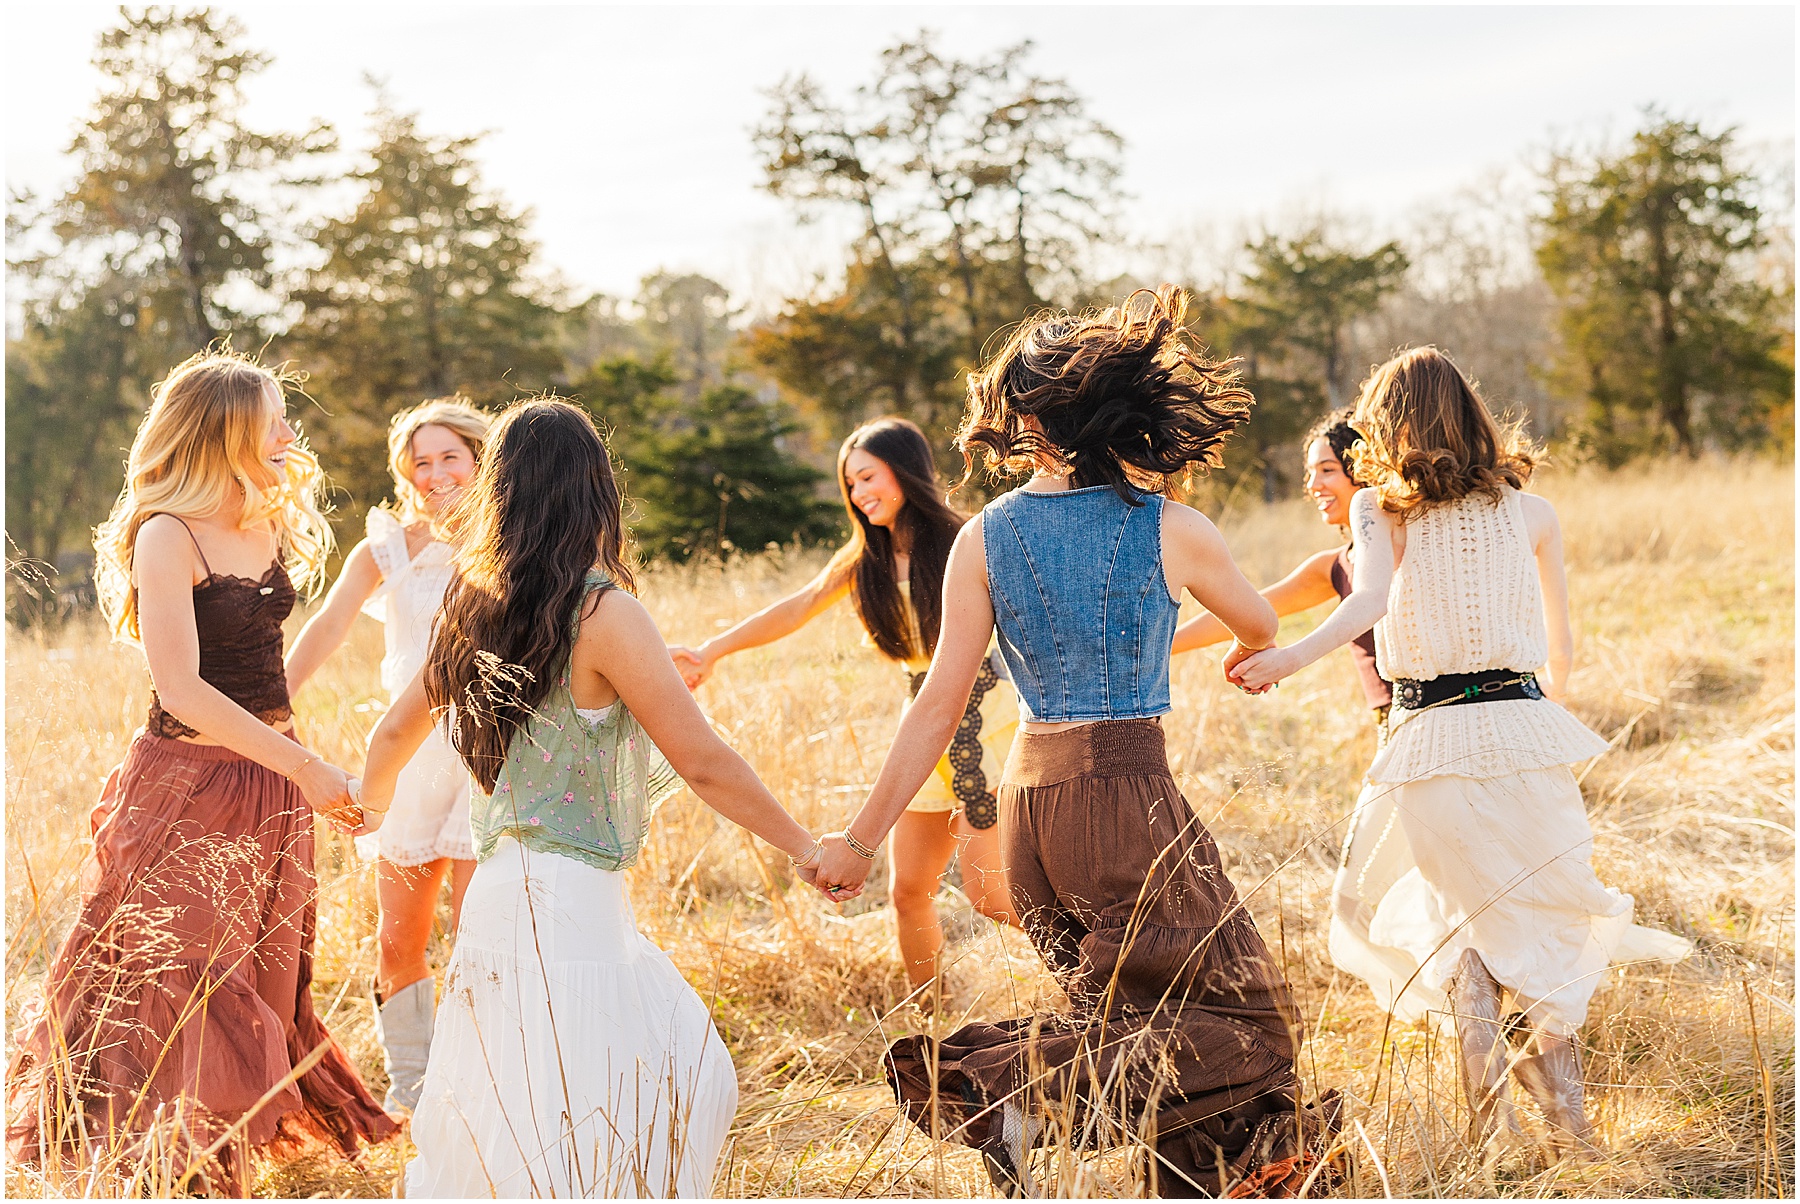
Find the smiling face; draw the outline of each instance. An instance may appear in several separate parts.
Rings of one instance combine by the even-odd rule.
[[[470,446],[456,433],[443,425],[425,424],[414,433],[410,442],[410,481],[423,500],[427,514],[435,518],[454,503],[475,475],[477,467],[476,458]]]
[[[1358,488],[1346,472],[1343,465],[1326,440],[1317,439],[1309,443],[1306,454],[1306,472],[1304,486],[1326,522],[1336,526],[1346,526],[1349,521],[1350,500]]]
[[[266,487],[274,487],[286,478],[287,451],[297,441],[297,434],[287,420],[285,403],[279,389],[272,382],[265,384],[264,397],[269,418],[268,425],[261,449],[262,463],[270,469],[270,480],[262,483]]]
[[[872,525],[891,529],[905,504],[902,488],[893,471],[886,462],[859,447],[850,452],[844,461],[844,486],[852,505],[864,515]]]

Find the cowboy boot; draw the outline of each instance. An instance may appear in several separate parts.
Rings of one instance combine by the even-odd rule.
[[[1543,1112],[1551,1150],[1559,1156],[1580,1155],[1592,1150],[1592,1125],[1585,1113],[1584,1084],[1579,1051],[1572,1037],[1551,1037],[1538,1030],[1532,1034],[1523,1053],[1516,1058],[1513,1069],[1515,1075]]]
[[[435,982],[428,976],[398,990],[384,1001],[377,994],[376,1021],[377,1037],[382,1047],[384,1066],[390,1082],[383,1106],[389,1112],[411,1112],[417,1105],[421,1094],[435,1022]]]
[[[1032,1194],[1029,1161],[1029,1153],[1036,1145],[1043,1128],[1043,1122],[1028,1115],[1014,1103],[1004,1103],[1001,1108],[1001,1134],[981,1145],[980,1151],[991,1182],[1005,1199],[1029,1198]]]
[[[1447,985],[1459,1044],[1461,1081],[1472,1115],[1467,1139],[1472,1146],[1483,1145],[1498,1125],[1509,1137],[1519,1132],[1507,1088],[1507,1047],[1502,1030],[1499,988],[1475,949],[1464,950]]]

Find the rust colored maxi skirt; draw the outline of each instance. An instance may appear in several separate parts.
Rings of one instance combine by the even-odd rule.
[[[910,1118],[929,1133],[981,1149],[1000,1139],[1003,1102],[1076,1133],[1090,1149],[1139,1140],[1156,1151],[1154,1189],[1167,1196],[1279,1193],[1307,1162],[1301,1150],[1335,1123],[1335,1107],[1298,1109],[1295,1053],[1299,1025],[1285,981],[1221,866],[1214,840],[1188,807],[1168,768],[1159,720],[1107,721],[1051,734],[1022,733],[1016,737],[998,796],[1003,847],[1014,904],[1034,945],[1071,998],[1071,1012],[967,1025],[935,1044],[925,1035],[903,1038],[888,1051],[888,1076]]]
[[[53,958],[40,1007],[24,1026],[8,1079],[8,1155],[25,1163],[68,1152],[81,1143],[127,1146],[138,1133],[158,1127],[203,1150],[243,1122],[218,1155],[230,1186],[244,1190],[245,1150],[263,1145],[283,1154],[321,1140],[351,1155],[361,1142],[385,1139],[397,1130],[315,1013],[311,993],[316,915],[313,815],[296,786],[231,750],[139,733],[92,814],[94,853],[82,866],[80,910],[74,927]]]

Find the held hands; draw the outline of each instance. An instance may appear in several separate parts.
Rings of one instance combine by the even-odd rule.
[[[352,780],[342,769],[321,760],[314,759],[302,767],[292,778],[310,807],[340,832],[350,832],[363,825],[362,805],[352,793]]]
[[[1226,678],[1249,694],[1262,694],[1275,687],[1280,681],[1302,667],[1290,649],[1272,646],[1265,649],[1254,651],[1245,650],[1242,656],[1237,655],[1239,646],[1234,645],[1232,656],[1226,659]]]
[[[673,661],[685,684],[690,691],[694,690],[710,676],[716,664],[715,660],[685,646],[673,645],[668,648]]]
[[[830,900],[837,903],[848,902],[861,894],[873,860],[854,851],[841,832],[826,834],[822,839],[823,851],[816,865],[816,875],[813,883]]]

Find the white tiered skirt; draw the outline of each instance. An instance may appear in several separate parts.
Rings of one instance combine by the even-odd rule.
[[[1447,1008],[1444,987],[1463,950],[1473,948],[1534,1024],[1557,1035],[1571,1033],[1584,1021],[1590,999],[1609,963],[1640,960],[1679,961],[1693,949],[1682,937],[1632,923],[1633,898],[1601,884],[1591,867],[1592,835],[1576,778],[1566,765],[1487,778],[1436,776],[1398,784],[1370,782],[1358,802],[1334,886],[1328,947],[1335,965],[1366,980],[1381,1007],[1410,1022]]]
[[[493,855],[479,864],[468,889],[412,1135],[419,1152],[406,1171],[409,1198],[710,1197],[715,1167],[735,1113],[738,1087],[732,1063],[702,1001],[665,954],[637,931],[622,875],[502,839]]]

